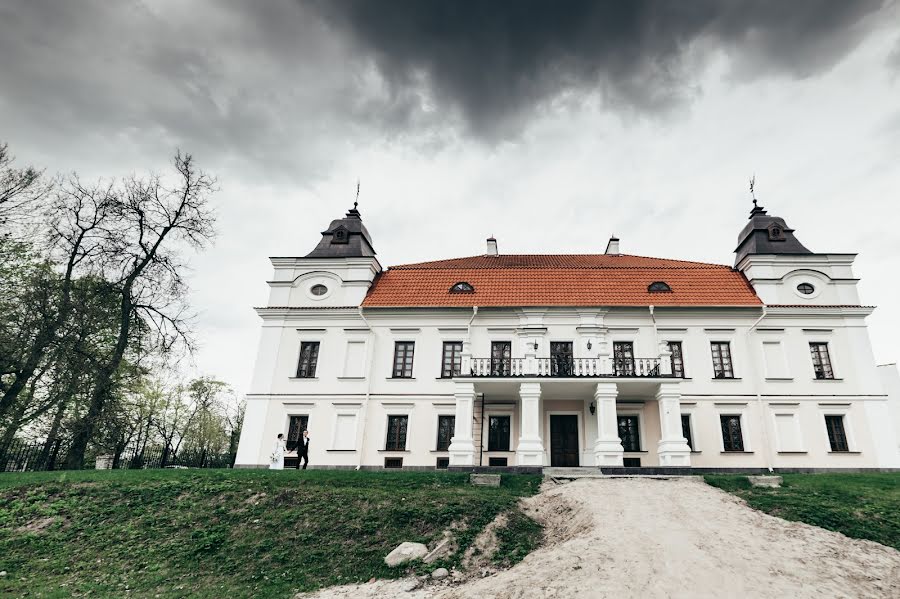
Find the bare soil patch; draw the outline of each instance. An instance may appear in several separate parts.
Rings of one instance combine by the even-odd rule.
[[[19,532],[26,533],[40,533],[44,531],[60,519],[54,516],[49,517],[37,518],[30,521],[17,529]]]
[[[563,485],[546,487],[540,494],[522,501],[529,515],[545,524],[546,544],[512,568],[483,578],[471,574],[433,583],[411,579],[327,588],[311,596],[319,599],[346,597],[385,597],[461,599],[470,597],[501,598],[592,597],[678,598],[723,597],[820,599],[824,597],[900,597],[900,551],[870,541],[858,540],[802,523],[786,521],[751,509],[740,499],[692,478],[636,479],[584,479]]]

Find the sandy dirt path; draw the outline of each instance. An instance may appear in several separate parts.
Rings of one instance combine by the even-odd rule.
[[[812,526],[782,520],[751,509],[739,499],[693,478],[654,479],[635,478],[627,479],[586,479],[548,488],[522,503],[528,513],[546,525],[547,541],[514,568],[483,578],[422,584],[413,579],[329,588],[311,596],[321,599],[350,597],[461,598],[627,597],[642,598],[721,597],[764,598],[900,597],[900,552],[873,542],[856,540]]]

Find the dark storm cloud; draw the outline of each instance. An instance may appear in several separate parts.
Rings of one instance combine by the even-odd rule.
[[[72,164],[141,164],[145,155],[164,156],[177,144],[234,172],[316,179],[346,147],[401,139],[427,149],[461,133],[490,142],[519,136],[531,117],[559,107],[598,102],[606,110],[656,114],[688,102],[697,92],[702,71],[712,58],[726,51],[733,76],[750,79],[775,73],[799,78],[815,75],[837,63],[877,24],[878,1],[680,2],[583,2],[384,0],[150,1],[78,1],[10,0],[0,4],[0,137],[16,146],[73,156]]]
[[[664,110],[691,96],[697,70],[714,50],[724,50],[732,56],[737,76],[751,78],[774,73],[806,78],[831,67],[860,42],[871,24],[863,21],[884,6],[882,1],[813,0],[727,1],[714,0],[601,2],[593,0],[499,2],[495,1],[395,0],[380,3],[369,0],[320,0],[316,7],[338,30],[350,35],[361,51],[371,53],[381,74],[395,90],[424,85],[433,104],[460,110],[476,134],[486,135],[516,128],[535,106],[560,98],[597,93],[608,107],[631,108],[641,112]]]

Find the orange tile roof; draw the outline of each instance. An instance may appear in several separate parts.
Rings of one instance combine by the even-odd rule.
[[[477,256],[394,266],[377,276],[363,303],[363,307],[437,307],[590,306],[762,306],[761,302],[742,273],[728,266],[677,260],[625,255],[503,255],[499,256]],[[474,293],[450,293],[449,288],[457,282],[467,282],[475,288]],[[671,292],[649,293],[647,287],[658,280],[670,285]]]

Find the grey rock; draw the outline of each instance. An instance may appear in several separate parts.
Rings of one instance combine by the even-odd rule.
[[[421,558],[428,554],[427,546],[421,543],[403,542],[386,556],[384,560],[387,566],[393,567]]]
[[[781,487],[783,480],[782,476],[747,476],[748,479],[752,486],[757,487],[762,487],[777,488]]]
[[[431,573],[431,577],[436,580],[440,580],[449,577],[449,571],[445,568],[438,568]]]

